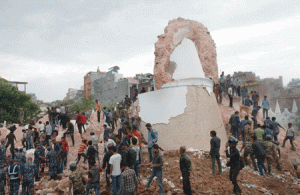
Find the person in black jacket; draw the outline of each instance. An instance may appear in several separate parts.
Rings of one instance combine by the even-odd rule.
[[[236,138],[232,137],[230,137],[228,143],[227,141],[226,146],[227,150],[225,151],[226,153],[227,158],[230,158],[230,160],[226,165],[230,167],[230,172],[229,176],[234,186],[234,188],[233,193],[236,195],[240,194],[242,192],[237,182],[237,178],[241,168],[240,165],[240,154],[236,146],[238,142],[238,141]]]
[[[191,190],[190,181],[189,175],[190,177],[191,163],[191,162],[187,154],[186,153],[186,148],[185,146],[181,146],[180,149],[180,155],[181,153],[180,162],[180,169],[182,173],[183,183],[183,190],[185,194],[186,195],[190,195],[192,194]]]
[[[110,166],[109,162],[110,158],[113,154],[110,149],[113,144],[110,144],[106,147],[108,147],[108,151],[105,154],[103,160],[102,169],[105,169],[106,167],[106,180],[107,186],[105,187],[107,191],[108,190],[109,192],[110,188],[110,180],[108,176],[110,173]]]
[[[216,130],[215,132],[214,130],[210,132],[210,136],[212,137],[210,142],[211,150],[210,148],[210,153],[212,161],[212,175],[215,175],[215,162],[216,160],[218,165],[219,171],[219,173],[222,174],[222,170],[220,158],[220,148],[221,140],[216,135]]]
[[[266,148],[265,144],[261,141],[257,140],[256,134],[251,137],[252,139],[252,144],[253,154],[251,155],[255,155],[256,159],[257,159],[257,163],[259,171],[261,176],[264,176],[264,172],[267,173],[267,170],[265,164],[264,166],[264,161],[266,157]]]
[[[98,152],[92,144],[92,141],[88,141],[87,156],[88,161],[89,165],[89,169],[91,168],[90,164],[91,165],[95,164],[96,160],[95,159],[96,155],[98,155]]]
[[[63,137],[67,138],[66,137],[66,134],[70,134],[72,140],[73,148],[75,143],[74,138],[74,126],[70,121],[70,119],[68,119],[67,124],[68,129],[67,130],[63,135]]]

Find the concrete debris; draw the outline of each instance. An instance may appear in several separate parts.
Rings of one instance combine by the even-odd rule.
[[[250,188],[255,188],[256,190],[257,186],[250,184],[241,184],[245,187]]]

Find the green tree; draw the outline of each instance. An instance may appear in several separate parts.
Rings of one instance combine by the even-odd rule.
[[[83,97],[81,102],[77,102],[73,104],[73,105],[69,107],[69,110],[74,113],[74,112],[78,111],[82,112],[86,112],[92,110],[92,109],[96,109],[95,98],[96,97],[92,96],[87,99]]]
[[[41,111],[36,103],[32,102],[30,95],[24,94],[22,92],[18,91],[16,87],[10,85],[6,80],[2,79],[0,79],[0,122],[6,121],[9,123],[15,122],[19,122],[19,114],[20,108],[22,108],[24,112],[24,122],[28,122],[37,116]]]

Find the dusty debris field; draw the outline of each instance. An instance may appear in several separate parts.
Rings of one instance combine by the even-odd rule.
[[[245,167],[241,172],[238,178],[238,182],[242,188],[243,194],[247,195],[260,194],[296,194],[299,190],[297,183],[297,179],[294,179],[289,173],[285,172],[285,167],[282,172],[275,171],[276,173],[271,177],[268,176],[264,177],[258,176],[258,173],[253,173],[252,168]],[[211,162],[209,156],[206,154],[202,154],[198,152],[188,152],[193,165],[191,176],[191,183],[193,194],[232,194],[233,186],[229,180],[229,170],[223,169],[224,171],[222,175],[211,176]],[[168,151],[163,154],[164,161],[163,176],[165,194],[169,195],[172,194],[183,194],[182,189],[182,183],[179,165],[179,151]],[[35,185],[36,192],[43,195],[46,191],[43,189],[48,188],[47,192],[53,194],[66,194],[68,189],[68,181],[66,177],[69,171],[65,171],[65,175],[61,181],[54,181],[46,182],[49,178],[47,172],[41,181]],[[148,162],[148,154],[145,150],[143,153],[143,164],[140,168],[140,173],[139,186],[137,194],[149,195],[160,194],[156,178],[147,192],[144,191],[147,180],[150,175],[150,171],[146,165]],[[105,179],[104,172],[101,173],[101,195],[108,194],[112,193],[107,191],[105,189],[106,184]],[[84,173],[87,173],[87,165],[81,165],[80,168]],[[242,185],[253,185],[253,189]]]

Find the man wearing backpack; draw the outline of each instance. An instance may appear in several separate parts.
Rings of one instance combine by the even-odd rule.
[[[122,156],[122,160],[121,164],[127,165],[129,168],[133,169],[134,167],[134,166],[136,159],[137,153],[134,149],[127,147],[129,146],[125,143],[122,143],[121,145],[122,149],[121,156]]]

